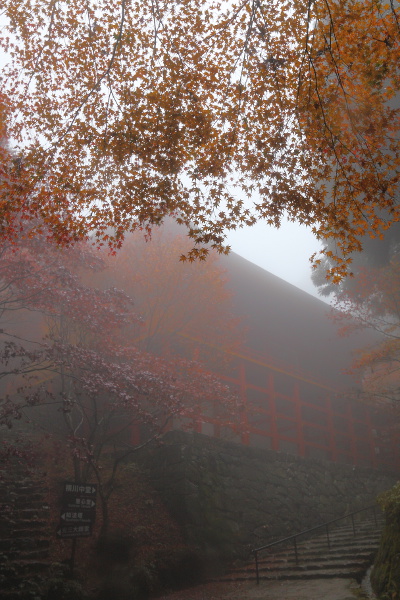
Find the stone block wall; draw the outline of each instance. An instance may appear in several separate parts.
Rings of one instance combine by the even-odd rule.
[[[311,527],[374,503],[377,495],[392,486],[398,479],[398,475],[350,465],[306,459],[289,454],[247,447],[199,434],[173,430],[165,436],[162,445],[145,451],[142,457],[153,484],[161,494],[173,516],[182,525],[188,542],[196,546],[207,556],[227,560],[237,557],[244,558],[250,549]]]

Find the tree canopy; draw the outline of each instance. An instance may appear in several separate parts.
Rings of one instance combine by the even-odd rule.
[[[362,396],[373,403],[395,408],[396,412],[395,422],[398,427],[398,414],[400,382],[399,373],[400,351],[400,262],[398,254],[386,266],[378,268],[366,267],[360,269],[354,286],[346,288],[336,295],[336,303],[334,317],[340,328],[340,333],[347,335],[357,330],[368,330],[374,333],[376,339],[374,343],[359,350],[353,363],[353,370],[361,375],[363,386]]]
[[[377,0],[233,0],[183,0],[142,2],[135,0],[3,0],[3,17],[6,22],[0,43],[11,59],[1,76],[2,110],[15,157],[1,180],[0,206],[4,235],[12,236],[22,220],[40,215],[56,241],[65,244],[95,231],[98,243],[118,247],[126,231],[138,228],[148,230],[170,216],[187,226],[194,245],[185,258],[204,258],[210,246],[224,252],[226,231],[261,220],[278,227],[283,214],[313,228],[317,235],[333,242],[337,259],[330,274],[335,280],[346,272],[352,253],[362,248],[362,235],[380,236],[400,216],[398,197],[399,167],[399,44],[400,18],[397,0]]]
[[[400,222],[394,222],[383,236],[372,238],[364,236],[362,240],[362,251],[351,254],[351,270],[348,277],[344,277],[340,282],[340,285],[327,278],[327,273],[332,271],[335,266],[335,251],[337,251],[334,239],[325,241],[325,255],[316,266],[312,273],[312,280],[314,284],[318,289],[319,294],[323,296],[335,295],[340,296],[344,291],[357,290],[361,278],[361,284],[364,285],[362,281],[365,277],[365,271],[369,269],[383,269],[389,267],[392,261],[396,259],[400,249]]]

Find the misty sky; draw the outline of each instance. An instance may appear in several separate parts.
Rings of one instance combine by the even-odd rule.
[[[229,234],[228,241],[233,251],[261,267],[322,300],[311,280],[311,265],[309,259],[312,254],[321,248],[321,244],[313,235],[310,229],[295,223],[285,221],[279,230],[260,222],[255,226],[241,229]]]

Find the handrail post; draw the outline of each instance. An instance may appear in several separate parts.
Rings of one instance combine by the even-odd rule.
[[[351,517],[352,525],[354,538],[356,536],[355,525],[354,520],[354,516],[355,515],[351,514]]]
[[[329,533],[329,526],[327,522],[326,527],[326,533],[327,537],[328,547],[329,551],[331,549]]]
[[[299,561],[298,560],[298,556],[297,543],[297,539],[295,536],[293,540],[294,541],[294,545],[295,555],[296,566],[297,566]]]
[[[376,528],[378,525],[376,512],[376,508],[374,505],[373,508],[373,514]]]
[[[256,569],[256,582],[258,586],[259,584],[259,572],[258,557],[258,553],[256,550],[254,553],[255,557]]]

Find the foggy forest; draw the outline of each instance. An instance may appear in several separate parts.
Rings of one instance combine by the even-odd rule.
[[[400,282],[399,199],[400,161],[400,8],[398,0],[221,0],[150,0],[3,0],[0,20],[0,597],[6,600],[312,600],[400,600],[399,523]],[[261,223],[278,229],[286,220],[308,228],[322,248],[309,259],[310,277],[323,302],[244,258],[228,244],[229,233]],[[295,239],[281,238],[294,256],[301,251]]]

